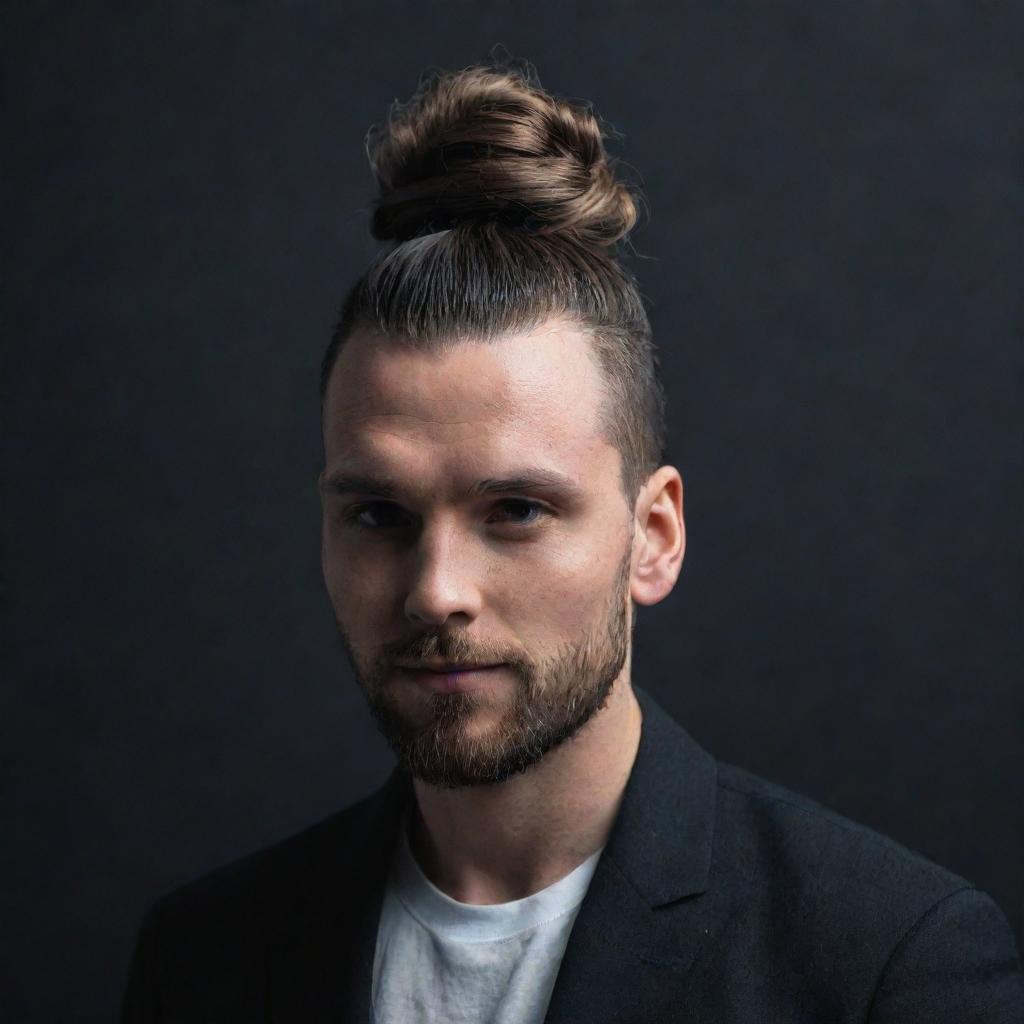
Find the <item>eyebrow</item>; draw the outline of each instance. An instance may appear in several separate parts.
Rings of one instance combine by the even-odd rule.
[[[580,500],[584,496],[581,488],[570,478],[560,473],[535,467],[514,469],[510,476],[499,478],[486,478],[478,481],[469,488],[466,496],[473,497],[520,492],[529,492],[549,495],[553,498],[567,501]],[[365,493],[387,498],[398,498],[400,489],[391,477],[379,477],[359,472],[338,471],[325,476],[321,484],[321,490],[331,494]]]

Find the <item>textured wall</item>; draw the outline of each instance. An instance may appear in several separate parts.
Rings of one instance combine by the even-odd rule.
[[[610,147],[642,177],[651,217],[632,237],[670,395],[670,457],[684,475],[689,547],[676,592],[640,615],[634,675],[713,753],[798,790],[890,835],[990,891],[1024,935],[1021,648],[1022,374],[1021,6],[1004,3],[713,3],[664,4],[14,3],[5,5],[3,616],[4,640],[4,1020],[106,1020],[114,1011],[139,915],[165,889],[320,818],[373,788],[392,764],[344,664],[319,573],[317,368],[343,290],[376,250],[366,228],[373,185],[361,146],[366,129],[431,66],[463,67],[499,43],[534,62],[548,89],[590,100],[626,137]]]

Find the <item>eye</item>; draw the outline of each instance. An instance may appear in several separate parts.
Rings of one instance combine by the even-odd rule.
[[[375,530],[393,528],[394,523],[387,523],[389,512],[396,507],[386,502],[371,502],[352,506],[345,510],[342,518],[345,523],[359,528]],[[375,518],[379,516],[382,508],[384,511],[384,524],[363,522],[359,518],[368,512]]]
[[[531,525],[536,522],[542,517],[550,514],[546,508],[539,503],[525,499],[508,499],[500,503],[502,506],[515,508],[524,509],[529,513],[537,513],[537,515],[524,522],[518,525]]]

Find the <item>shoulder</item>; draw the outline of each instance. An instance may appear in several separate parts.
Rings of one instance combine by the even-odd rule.
[[[790,935],[794,946],[802,946],[810,936],[819,941],[824,937],[855,959],[883,952],[893,970],[903,952],[936,943],[956,962],[988,948],[995,961],[1016,962],[1015,940],[1006,917],[991,898],[968,880],[901,844],[810,799],[735,766],[718,763],[715,859],[721,872],[727,870],[738,890],[745,892],[754,912],[769,920],[778,940]]]
[[[277,842],[211,870],[159,897],[146,917],[166,930],[194,931],[194,922],[201,921],[205,930],[223,928],[235,935],[258,934],[272,919],[279,924],[322,907],[328,892],[338,889],[339,873],[344,875],[346,862],[359,849],[358,838],[362,833],[372,797],[365,797],[336,813]]]
[[[862,992],[870,1021],[1015,1020],[1024,999],[1024,987],[1015,940],[1007,918],[992,899],[966,879],[881,834],[806,797],[731,765],[718,763],[712,875],[734,895],[729,945],[744,949],[747,958],[771,957],[780,976],[788,970],[805,985],[814,977],[826,992]]]
[[[901,906],[914,915],[946,896],[971,887],[970,882],[898,842],[844,816],[803,795],[759,777],[737,766],[718,762],[716,827],[721,852],[729,855],[748,879],[769,877],[794,896],[821,899],[827,893],[834,904],[855,901],[861,915],[876,908],[890,918]]]
[[[389,825],[394,818],[392,798],[402,795],[391,779],[382,789],[292,836],[218,868],[165,894],[148,909],[137,934],[123,1000],[123,1021],[197,1019],[208,1006],[234,1007],[223,1019],[263,1019],[262,1001],[270,960],[308,942],[331,936],[339,963],[352,956],[351,942],[360,937],[360,925],[388,867],[387,846],[392,840]],[[162,1004],[167,1016],[158,1015],[156,1004]]]

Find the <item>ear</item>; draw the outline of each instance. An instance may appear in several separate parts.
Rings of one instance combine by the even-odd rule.
[[[662,466],[650,477],[638,496],[635,513],[634,566],[631,582],[631,595],[636,604],[653,605],[664,599],[673,589],[680,572],[685,550],[685,525],[683,515],[683,482],[678,470],[671,466]]]

